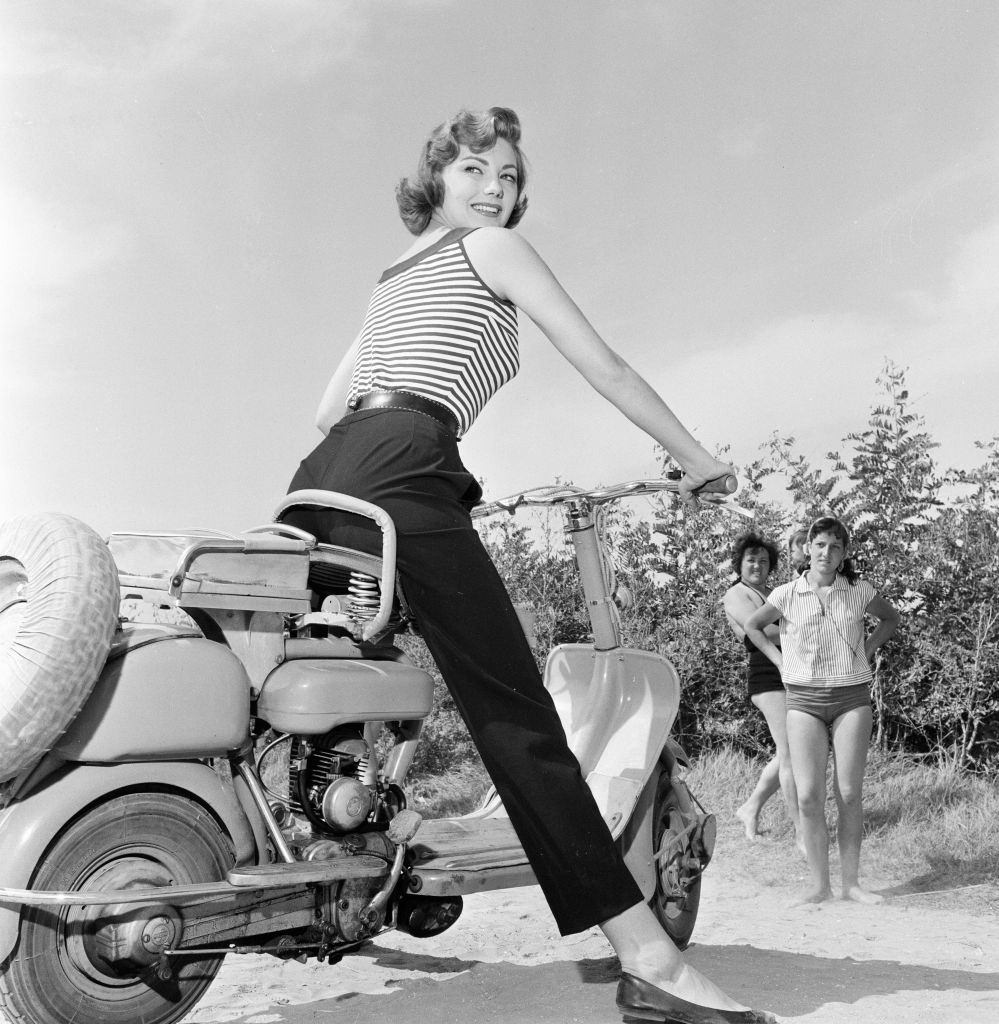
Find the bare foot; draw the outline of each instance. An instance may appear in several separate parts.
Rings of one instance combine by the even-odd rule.
[[[809,891],[793,901],[788,905],[791,907],[797,907],[814,906],[833,899],[833,895],[830,888]]]
[[[884,901],[884,897],[876,893],[864,889],[858,885],[844,886],[842,893],[842,899],[853,901],[864,904],[877,904]]]
[[[735,814],[743,824],[745,832],[746,838],[752,841],[756,841],[760,839],[761,835],[758,829],[758,811],[755,812],[748,808],[748,802],[742,805],[736,810]]]

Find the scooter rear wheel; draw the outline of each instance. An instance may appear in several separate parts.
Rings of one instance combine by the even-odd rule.
[[[18,1024],[46,1024],[71,1020],[76,1024],[172,1024],[182,1018],[205,992],[221,965],[223,957],[169,959],[172,977],[161,977],[157,945],[172,945],[181,919],[176,909],[167,904],[151,909],[128,907],[36,907],[24,909],[17,948],[0,972],[0,1004]],[[173,793],[131,793],[114,797],[83,815],[66,830],[41,861],[31,885],[37,889],[124,889],[220,880],[234,861],[230,844],[211,815],[197,803]]]
[[[649,904],[661,924],[679,950],[683,950],[688,946],[695,927],[701,892],[701,866],[692,858],[689,839],[684,839],[685,823],[681,810],[683,798],[693,806],[683,782],[673,780],[668,772],[663,771],[658,781],[653,808],[653,851],[666,850],[666,854],[656,863],[656,887]]]

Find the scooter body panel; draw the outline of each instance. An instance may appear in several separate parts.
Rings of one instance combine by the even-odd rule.
[[[165,635],[157,642],[148,642],[128,650],[125,656],[109,658],[88,700],[52,751],[65,761],[109,763],[211,757],[239,748],[247,739],[250,705],[250,683],[241,662],[226,646],[193,635]]]
[[[430,674],[404,661],[349,659],[304,659],[287,661],[272,671],[264,683],[257,704],[257,714],[277,731],[308,735],[321,735],[344,723],[393,720],[411,721],[424,719],[432,709],[434,683]]]
[[[0,868],[0,887],[24,889],[28,887],[39,861],[49,846],[66,825],[87,808],[122,790],[165,788],[189,795],[211,809],[232,839],[237,864],[256,863],[259,841],[235,794],[208,765],[196,762],[163,762],[114,765],[79,765],[46,777],[37,787],[0,812],[0,847],[4,852]],[[17,941],[20,906],[0,903],[0,963],[10,955]]]
[[[658,761],[679,708],[680,684],[676,670],[668,660],[654,653],[622,648],[599,652],[589,645],[563,645],[550,652],[543,677],[564,725],[570,747],[576,756],[602,814],[615,838],[621,836]]]

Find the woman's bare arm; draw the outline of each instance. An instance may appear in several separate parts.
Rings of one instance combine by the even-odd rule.
[[[746,636],[745,629],[745,623],[759,607],[746,592],[744,588],[732,587],[724,595],[722,602],[726,617],[733,632],[740,641]],[[776,641],[779,636],[779,629],[772,623],[766,627],[764,631],[771,640]]]
[[[866,612],[879,620],[878,624],[865,641],[865,651],[869,662],[877,650],[895,633],[900,622],[900,615],[893,605],[879,595],[875,595],[866,607]]]
[[[689,491],[703,482],[726,472],[733,473],[732,467],[713,458],[688,431],[654,389],[603,340],[533,248],[516,233],[500,228],[483,228],[466,237],[466,248],[478,273],[499,296],[512,302],[532,319],[556,348],[596,391],[613,403],[624,415],[670,452],[689,476],[685,489]]]
[[[359,335],[345,354],[330,380],[320,402],[316,415],[316,425],[324,435],[328,435],[331,427],[343,417],[347,410],[346,403],[360,340]]]
[[[782,671],[783,663],[781,649],[765,634],[766,627],[780,619],[780,611],[768,601],[751,615],[744,623],[745,634],[758,649]]]

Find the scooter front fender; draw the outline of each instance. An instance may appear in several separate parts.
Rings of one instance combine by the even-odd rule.
[[[671,779],[677,802],[682,813],[691,817],[696,817],[700,809],[693,800],[689,789],[678,777],[678,765],[690,768],[690,761],[685,751],[672,737],[668,737],[661,752],[657,769],[651,773],[624,830],[618,839],[624,860],[640,888],[646,901],[650,899],[655,890],[657,876],[653,838],[655,798],[660,779],[664,776]]]
[[[565,728],[567,739],[609,829],[616,839],[622,834],[660,758],[679,707],[680,683],[674,667],[667,659],[649,652],[622,648],[599,652],[589,645],[562,645],[552,651],[546,664],[544,680]]]
[[[0,813],[0,849],[4,850],[0,871],[0,886],[26,889],[41,857],[66,824],[87,808],[122,790],[165,788],[189,795],[209,808],[218,818],[233,842],[237,864],[256,863],[258,846],[263,840],[263,831],[257,836],[233,790],[225,787],[209,765],[199,762],[149,762],[138,764],[100,765],[75,765],[46,778],[34,789]],[[0,963],[9,956],[17,942],[20,907],[0,903]]]
[[[624,861],[639,887],[645,901],[649,900],[655,891],[656,879],[656,867],[654,863],[653,834],[653,816],[656,791],[661,773],[669,773],[661,765],[659,770],[652,773],[646,783],[624,830],[618,840]]]

